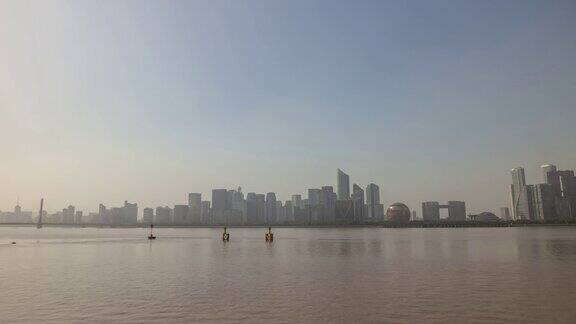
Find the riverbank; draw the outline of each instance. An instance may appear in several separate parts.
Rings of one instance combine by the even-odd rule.
[[[453,222],[448,221],[434,222],[412,221],[407,223],[386,222],[367,224],[336,224],[324,225],[320,224],[310,225],[279,224],[273,225],[190,225],[184,224],[180,225],[170,224],[153,224],[157,228],[220,228],[224,227],[235,228],[266,228],[270,227],[279,228],[365,228],[369,227],[392,228],[456,228],[479,227],[514,227],[537,226],[576,226],[576,223],[547,223],[525,222],[481,222],[475,221]],[[94,224],[90,223],[78,224],[51,224],[42,224],[42,227],[74,227],[81,228],[85,227],[92,228],[145,228],[151,226],[148,224],[101,224]],[[36,227],[37,223],[0,223],[1,227]]]

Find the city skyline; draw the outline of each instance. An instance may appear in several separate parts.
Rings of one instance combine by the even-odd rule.
[[[119,198],[119,199],[105,202],[96,200],[95,206],[84,206],[75,204],[72,200],[60,205],[50,204],[47,205],[47,201],[44,202],[44,211],[51,212],[61,211],[66,206],[72,206],[79,210],[86,212],[97,211],[100,204],[107,206],[117,205],[127,201],[132,201],[138,204],[140,210],[138,215],[138,219],[142,218],[144,209],[168,206],[173,206],[187,204],[195,204],[197,199],[196,195],[200,195],[205,198],[202,202],[207,201],[212,202],[212,196],[215,190],[221,190],[226,191],[238,188],[246,188],[242,186],[235,185],[225,188],[212,188],[199,192],[189,191],[178,195],[185,198],[179,199],[174,197],[170,202],[147,205],[142,203],[137,199],[129,200]],[[514,185],[514,175],[517,169],[521,172],[521,177],[524,187],[527,183],[542,184],[547,183],[547,180],[542,173],[546,173],[547,168],[554,168],[556,171],[556,164],[545,163],[538,165],[537,169],[529,168],[530,172],[525,172],[526,168],[520,166],[510,169],[513,175],[511,183],[509,177],[509,172],[506,180],[509,184],[503,189],[505,198],[503,204],[497,205],[492,209],[484,209],[477,207],[467,201],[467,210],[471,213],[491,212],[495,214],[501,214],[501,210],[504,206],[510,208],[511,218],[515,217],[514,213],[514,200],[511,191],[512,185]],[[378,193],[378,201],[385,207],[395,202],[402,202],[407,204],[410,210],[421,212],[421,207],[422,203],[430,201],[449,201],[450,196],[437,198],[429,198],[410,203],[409,199],[402,199],[392,200],[383,196],[381,186],[371,182],[359,186],[363,192],[365,202],[369,205],[368,192],[364,192],[367,187],[371,185],[376,185]],[[338,181],[344,174],[349,187],[347,199],[354,199],[351,189],[358,184],[353,176],[351,181],[349,175],[343,172],[340,168],[336,168],[336,176],[332,183],[321,184],[315,187],[331,186],[337,196],[338,185]],[[30,203],[30,199],[26,199],[29,203],[28,204],[22,203],[22,196],[16,196],[15,204],[0,210],[0,212],[12,212],[18,205],[22,210],[31,211],[36,211],[39,199],[51,195],[45,195]],[[247,193],[251,193],[274,194],[279,202],[290,201],[295,196],[306,197],[309,188],[306,188],[297,193],[289,193],[285,196],[281,196],[275,191],[266,191],[260,192],[253,190],[242,190]],[[576,168],[564,167],[561,169],[571,170]],[[525,217],[519,217],[520,220]]]
[[[135,224],[139,222],[148,223],[212,225],[220,224],[243,225],[284,224],[357,224],[379,222],[387,219],[386,204],[382,204],[379,186],[370,182],[363,190],[356,182],[352,186],[352,194],[350,194],[350,176],[337,167],[336,172],[336,193],[333,186],[324,185],[319,188],[307,188],[308,195],[304,199],[301,194],[292,194],[288,200],[277,197],[275,192],[260,193],[249,192],[245,195],[240,186],[235,189],[212,189],[210,200],[202,200],[202,193],[187,193],[187,204],[174,204],[172,208],[166,204],[156,206],[156,214],[153,207],[146,206],[139,210],[138,203],[130,203],[125,199],[123,207],[113,207],[109,209],[105,204],[99,203],[98,213],[90,212],[86,213],[72,205],[50,215],[49,210],[43,209],[44,216],[49,223]],[[524,167],[515,167],[510,170],[512,178],[509,188],[509,206],[500,206],[498,217],[495,210],[467,213],[466,202],[450,200],[445,204],[441,204],[437,201],[421,201],[421,215],[418,219],[428,222],[437,222],[441,220],[456,221],[491,219],[526,221],[572,221],[576,216],[576,178],[573,170],[559,170],[555,164],[544,164],[539,167],[541,172],[540,181],[534,184],[527,184]],[[34,222],[34,212],[23,210],[18,199],[13,211],[0,212],[0,222]],[[417,220],[417,209],[408,208],[412,220]],[[389,206],[405,205],[397,201]],[[441,216],[440,209],[446,209],[447,213]]]
[[[18,196],[27,209],[35,208],[41,196],[46,198],[47,210],[58,210],[71,204],[82,210],[92,210],[101,202],[115,207],[125,200],[138,202],[142,206],[174,205],[186,202],[185,192],[198,192],[207,196],[212,188],[243,188],[262,193],[273,191],[284,200],[308,187],[335,186],[333,170],[339,167],[352,176],[351,183],[379,185],[383,204],[401,201],[416,210],[422,201],[465,201],[472,212],[495,211],[509,203],[509,168],[524,165],[531,184],[539,181],[539,165],[553,162],[567,169],[576,169],[572,147],[576,147],[574,78],[576,50],[573,40],[575,2],[512,1],[498,4],[486,2],[368,2],[361,6],[348,2],[333,1],[276,3],[199,1],[187,2],[125,1],[121,5],[103,2],[33,1],[0,1],[0,44],[0,109],[2,116],[0,143],[4,153],[0,173],[0,210],[12,210]]]
[[[300,0],[278,1],[246,0],[0,0],[0,194],[1,324],[58,322],[133,323],[428,323],[572,323],[576,317],[576,281],[570,279],[576,267],[576,0],[459,0]]]

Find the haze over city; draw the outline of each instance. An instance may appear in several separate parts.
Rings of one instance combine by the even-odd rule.
[[[55,211],[72,204],[85,211],[96,211],[100,202],[114,207],[127,199],[142,208],[185,203],[187,192],[198,192],[210,198],[212,188],[243,188],[245,192],[275,192],[282,201],[322,185],[336,186],[334,172],[340,167],[350,175],[352,184],[379,184],[383,205],[399,201],[418,211],[422,201],[465,200],[469,212],[496,211],[509,204],[510,168],[524,166],[529,183],[541,182],[540,164],[553,163],[565,169],[576,169],[574,150],[576,146],[576,82],[575,2],[569,1],[450,2],[446,1],[397,3],[385,2],[294,1],[279,3],[194,1],[190,2],[127,1],[123,2],[29,1],[0,1],[0,108],[1,112],[0,143],[4,151],[0,172],[0,210],[11,210],[18,199],[25,210],[36,210],[40,197],[46,198],[46,210]]]
[[[172,0],[0,0],[0,233],[0,323],[574,323],[576,292],[576,77],[576,0],[363,0]]]

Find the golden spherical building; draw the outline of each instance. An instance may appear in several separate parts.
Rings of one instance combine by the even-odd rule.
[[[386,213],[386,217],[388,221],[397,222],[409,222],[411,217],[411,213],[409,209],[405,204],[401,203],[392,203],[388,208]]]

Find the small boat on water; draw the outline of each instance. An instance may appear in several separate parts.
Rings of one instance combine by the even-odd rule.
[[[268,242],[272,242],[274,238],[274,234],[271,231],[271,227],[268,228],[268,233],[265,234],[265,241]]]
[[[230,235],[231,234],[227,233],[227,229],[228,228],[224,227],[224,231],[222,235],[222,239],[224,242],[228,242],[230,239]]]
[[[156,237],[153,233],[153,229],[154,225],[152,223],[150,226],[150,234],[148,235],[148,239],[151,240],[157,239],[156,238]]]

